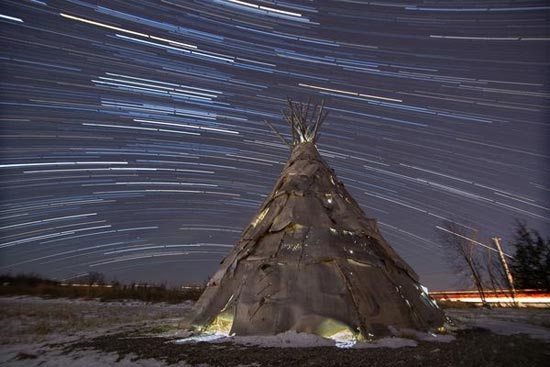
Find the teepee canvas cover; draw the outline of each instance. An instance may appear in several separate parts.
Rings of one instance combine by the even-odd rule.
[[[391,334],[397,329],[429,330],[443,326],[444,315],[419,283],[417,275],[390,246],[380,234],[375,220],[367,217],[320,155],[315,147],[316,131],[322,121],[322,108],[314,125],[307,125],[307,111],[291,103],[291,116],[287,117],[294,131],[294,143],[290,157],[277,183],[250,225],[245,229],[239,241],[210,280],[205,291],[195,306],[191,324],[200,330],[215,329],[238,335],[271,335],[291,330],[312,333],[327,337],[342,333],[365,339]]]

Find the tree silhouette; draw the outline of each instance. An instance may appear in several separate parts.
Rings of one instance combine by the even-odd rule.
[[[535,230],[529,230],[524,223],[518,222],[513,244],[516,250],[515,255],[510,267],[513,275],[516,287],[526,289],[530,288],[550,291],[550,238],[545,239]]]

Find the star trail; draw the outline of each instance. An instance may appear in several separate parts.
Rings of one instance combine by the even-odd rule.
[[[34,272],[58,279],[71,279],[94,270],[122,281],[149,281],[173,284],[204,282],[216,269],[271,190],[290,151],[266,125],[267,120],[289,140],[290,132],[281,118],[287,96],[302,101],[323,99],[330,114],[320,134],[318,149],[369,217],[377,218],[384,236],[430,288],[452,288],[453,280],[437,235],[443,220],[450,219],[476,230],[480,250],[494,235],[509,240],[516,218],[545,233],[550,221],[550,110],[550,6],[544,1],[367,1],[257,0],[67,1],[3,0],[0,7],[1,47],[0,272]]]

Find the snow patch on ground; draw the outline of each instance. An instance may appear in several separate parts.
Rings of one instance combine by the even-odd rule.
[[[128,328],[169,324],[176,324],[191,310],[193,303],[187,302],[179,304],[149,303],[139,301],[117,302],[102,302],[95,300],[69,299],[44,299],[37,297],[0,297],[0,322],[2,326],[2,332],[0,336],[0,344],[10,344],[48,342],[58,342],[63,339],[104,334],[108,332],[114,332],[124,328]]]
[[[454,309],[446,310],[447,315],[458,322],[460,328],[478,327],[487,329],[497,334],[503,335],[526,334],[533,338],[548,341],[550,341],[550,328],[546,327],[550,324],[550,310],[508,309],[493,309],[489,310],[481,309],[462,310]]]
[[[50,345],[63,344],[80,340],[84,340],[111,333],[166,326],[176,327],[183,317],[191,308],[194,302],[187,302],[180,304],[148,303],[140,301],[101,302],[97,300],[69,299],[45,299],[38,297],[18,296],[16,297],[0,297],[0,323],[2,327],[0,334],[0,366],[39,366],[43,367],[64,366],[81,366],[154,367],[166,365],[161,361],[151,360],[132,361],[130,357],[117,362],[118,358],[117,354],[106,354],[95,351],[75,351],[65,355],[61,349]]]
[[[366,342],[358,342],[351,340],[334,340],[325,338],[312,334],[289,331],[272,336],[229,336],[225,334],[217,333],[207,333],[190,336],[176,340],[175,343],[180,344],[184,344],[201,342],[218,343],[231,343],[240,345],[264,347],[283,348],[333,347],[346,348],[356,348],[360,349],[371,348],[390,348],[413,347],[417,346],[417,340],[437,342],[448,342],[454,340],[454,337],[450,335],[440,335],[424,333],[411,330],[406,333],[402,333],[403,337],[389,337]]]

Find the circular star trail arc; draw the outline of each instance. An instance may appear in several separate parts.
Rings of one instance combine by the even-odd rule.
[[[420,2],[207,0],[203,1],[3,1],[1,8],[1,145],[0,272],[36,272],[63,280],[95,270],[124,281],[202,282],[211,274],[269,193],[289,152],[263,121],[268,120],[289,138],[281,113],[288,96],[298,100],[325,99],[330,114],[320,135],[319,150],[368,215],[377,218],[385,237],[430,287],[443,288],[453,285],[437,236],[438,226],[447,218],[478,229],[480,244],[495,235],[508,239],[516,217],[541,230],[549,224],[549,172],[549,7],[544,1]]]

